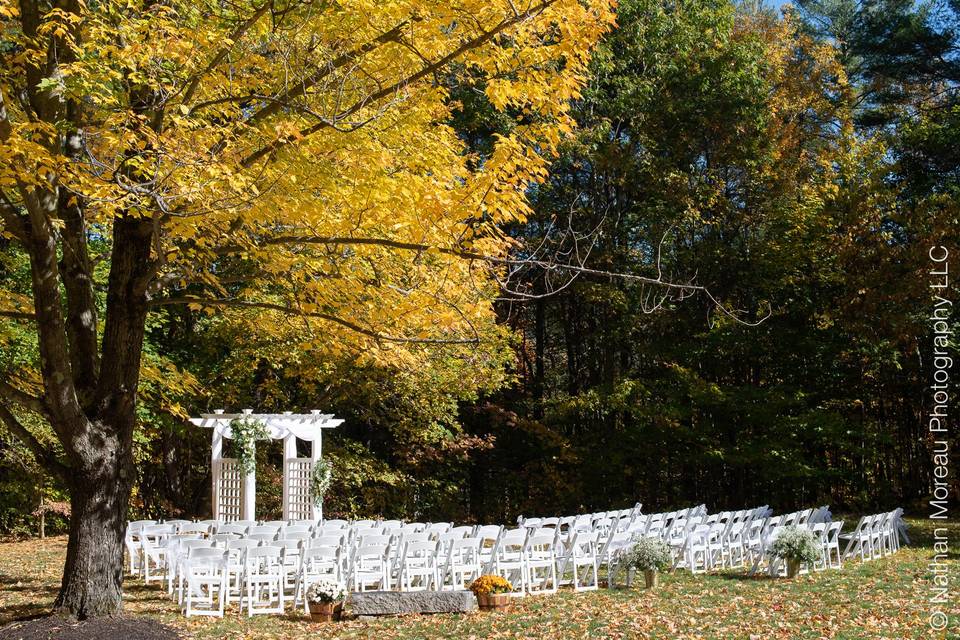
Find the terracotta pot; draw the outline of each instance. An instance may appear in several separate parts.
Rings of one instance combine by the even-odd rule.
[[[787,559],[787,577],[792,579],[798,575],[800,568],[801,563],[800,560],[792,559]]]
[[[338,603],[316,603],[310,602],[309,608],[312,621],[317,622],[329,622],[338,619],[340,607]]]
[[[476,596],[480,608],[487,610],[503,610],[507,609],[511,601],[511,596],[508,594],[482,594]]]
[[[656,589],[659,585],[659,572],[655,569],[651,570],[644,570],[645,585],[647,589]]]

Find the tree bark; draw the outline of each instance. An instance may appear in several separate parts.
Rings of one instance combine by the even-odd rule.
[[[118,614],[122,605],[123,541],[134,472],[132,444],[136,418],[135,409],[147,309],[147,288],[155,266],[150,259],[152,228],[150,220],[122,216],[114,221],[113,256],[109,279],[105,328],[102,349],[104,355],[95,401],[90,408],[91,415],[80,430],[74,429],[70,440],[64,443],[74,461],[73,468],[67,479],[71,495],[71,521],[66,562],[60,591],[54,607],[55,612],[74,616],[80,619]]]
[[[86,447],[86,457],[89,462],[85,469],[74,473],[69,482],[71,498],[71,515],[67,555],[60,591],[54,606],[54,612],[74,616],[79,619],[119,614],[122,606],[123,543],[128,503],[132,482],[132,460],[130,445],[118,442],[112,425],[97,423],[91,427],[91,438],[98,446]]]

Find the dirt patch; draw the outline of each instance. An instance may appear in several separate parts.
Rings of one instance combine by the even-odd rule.
[[[182,637],[173,629],[149,618],[133,617],[102,618],[79,621],[53,616],[45,616],[31,620],[14,622],[0,628],[0,640],[178,640]]]

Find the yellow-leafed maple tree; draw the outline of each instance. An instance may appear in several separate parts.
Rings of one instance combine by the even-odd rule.
[[[527,188],[544,177],[547,160],[572,125],[565,111],[581,86],[591,47],[614,21],[612,0],[170,0],[156,3],[68,0],[0,0],[0,230],[30,257],[32,309],[14,296],[0,296],[0,316],[36,327],[41,366],[34,384],[0,379],[0,418],[71,491],[72,514],[68,553],[57,609],[81,617],[113,614],[121,605],[122,542],[133,471],[131,448],[146,318],[155,305],[182,304],[209,310],[258,310],[262,332],[291,316],[323,342],[349,344],[378,358],[415,361],[423,345],[469,346],[495,330],[491,301],[498,291],[491,270],[510,245],[500,226],[525,219]],[[483,79],[476,89],[518,122],[486,158],[471,158],[448,123],[454,104],[445,88],[454,74]],[[60,456],[47,446],[16,417],[24,410],[45,417],[63,448]],[[107,261],[106,307],[98,308],[92,270]]]

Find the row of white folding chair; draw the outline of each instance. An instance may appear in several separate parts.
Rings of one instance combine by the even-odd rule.
[[[233,597],[239,598],[242,610],[246,610],[249,616],[261,613],[282,613],[285,605],[286,566],[284,562],[284,549],[276,546],[254,546],[234,550],[240,553],[231,553],[230,549],[197,546],[189,549],[181,564],[181,588],[178,592],[186,615],[223,615],[225,606]]]
[[[517,594],[552,593],[558,589],[557,564],[558,556],[562,555],[557,544],[557,533],[555,529],[546,527],[538,529],[523,527],[502,531],[492,547],[490,557],[485,566],[485,572],[502,576],[512,583]]]
[[[900,522],[902,509],[889,512],[863,516],[851,533],[839,536],[847,542],[843,554],[843,558],[859,557],[862,561],[879,558],[897,552],[900,547]]]

